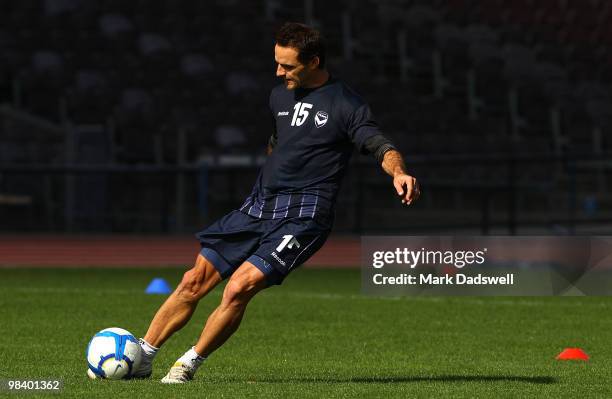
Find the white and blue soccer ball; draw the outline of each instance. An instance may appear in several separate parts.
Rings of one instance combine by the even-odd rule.
[[[134,370],[138,369],[141,359],[141,348],[137,339],[128,331],[117,327],[102,330],[94,335],[87,347],[88,376],[93,379],[99,378],[112,379],[118,379],[129,378]]]

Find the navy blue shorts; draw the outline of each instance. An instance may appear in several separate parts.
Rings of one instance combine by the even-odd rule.
[[[260,219],[235,210],[220,219],[204,230],[196,234],[202,247],[201,254],[212,263],[223,278],[229,277],[245,260],[253,264],[264,273],[269,285],[280,284],[289,273],[310,258],[325,242],[332,226],[326,226],[311,218],[301,217],[282,219]]]

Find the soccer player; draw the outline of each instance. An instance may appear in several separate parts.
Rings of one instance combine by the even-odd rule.
[[[240,208],[231,212],[197,234],[202,248],[193,268],[186,272],[178,286],[156,313],[142,342],[143,356],[141,366],[134,373],[137,378],[151,376],[153,358],[158,350],[170,336],[188,322],[200,300],[224,279],[229,278],[219,305],[210,315],[196,344],[177,360],[163,379],[162,383],[183,383],[191,380],[199,366],[237,330],[249,301],[259,292],[269,286],[281,284],[285,277],[314,254],[326,241],[333,224],[335,203],[341,181],[345,173],[353,148],[364,154],[372,154],[393,179],[393,185],[402,202],[409,205],[419,197],[419,188],[415,178],[407,174],[402,157],[391,142],[382,134],[367,103],[342,81],[330,75],[325,66],[325,42],[317,30],[302,24],[287,23],[277,32],[274,52],[277,65],[276,75],[285,81],[273,89],[270,96],[270,107],[275,119],[275,131],[268,142],[268,158],[257,179],[252,192]]]

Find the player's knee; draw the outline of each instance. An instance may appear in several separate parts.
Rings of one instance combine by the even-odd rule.
[[[257,291],[257,282],[251,279],[245,277],[243,278],[232,278],[226,285],[223,295],[222,304],[229,307],[244,307]]]
[[[179,285],[176,290],[176,293],[179,298],[187,302],[198,301],[201,297],[201,286],[203,282],[203,276],[194,268],[193,268],[184,273],[183,277]]]

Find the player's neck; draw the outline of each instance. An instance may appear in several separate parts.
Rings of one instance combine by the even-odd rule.
[[[329,72],[327,70],[323,69],[321,70],[317,70],[317,71],[313,73],[312,80],[308,84],[303,86],[304,89],[312,89],[317,88],[324,85],[329,80],[330,76]]]

